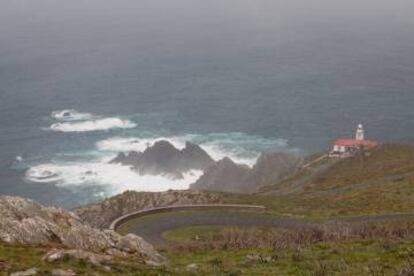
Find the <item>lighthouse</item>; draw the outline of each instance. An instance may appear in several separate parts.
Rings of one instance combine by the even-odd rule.
[[[365,134],[364,129],[362,124],[359,124],[355,133],[354,139],[338,139],[333,143],[333,148],[329,154],[330,157],[338,157],[343,158],[353,156],[355,153],[360,152],[361,149],[369,149],[374,147],[378,145],[378,142],[369,140],[365,140]]]
[[[356,131],[355,140],[358,141],[364,141],[365,139],[364,131],[363,126],[362,124],[359,124],[357,129]]]

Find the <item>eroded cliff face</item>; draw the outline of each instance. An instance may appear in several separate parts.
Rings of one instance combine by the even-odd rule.
[[[263,186],[275,184],[297,171],[303,163],[303,159],[301,157],[285,153],[264,153],[259,158],[256,164],[251,168],[235,163],[230,158],[224,158],[208,168],[205,172],[195,183],[189,187],[193,190],[216,191],[238,193],[252,193],[256,192]]]
[[[43,206],[31,200],[18,197],[4,196],[0,196],[0,240],[7,243],[14,243],[80,250],[84,252],[103,254],[107,256],[118,256],[143,258],[152,262],[162,263],[165,259],[155,251],[153,247],[141,238],[135,235],[130,235],[123,237],[113,231],[108,230],[104,231],[92,227],[81,220],[77,215],[72,212],[57,208]]]
[[[127,191],[122,194],[109,198],[101,202],[80,207],[74,210],[75,213],[85,221],[89,223],[91,226],[103,229],[107,228],[113,220],[123,215],[140,210],[148,208],[170,206],[178,205],[199,204],[219,203],[221,198],[217,195],[205,192],[191,191],[171,191],[155,193]]]

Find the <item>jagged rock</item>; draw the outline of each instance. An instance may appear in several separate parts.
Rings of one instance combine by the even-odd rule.
[[[185,149],[181,150],[176,149],[172,144],[167,141],[158,141],[153,146],[149,147],[143,152],[131,152],[127,154],[123,153],[118,154],[116,158],[111,161],[111,163],[118,163],[134,167],[141,175],[167,175],[174,178],[182,178],[184,173],[193,170],[204,170],[215,162],[200,146],[186,141]]]
[[[77,274],[71,270],[55,269],[53,269],[51,273],[52,276],[74,276]]]
[[[111,256],[107,255],[98,254],[77,249],[66,250],[60,249],[62,250],[54,249],[46,254],[43,258],[43,261],[48,262],[53,262],[60,261],[66,259],[71,259],[82,260],[89,263],[94,265],[99,266],[110,263],[113,259]]]
[[[81,219],[75,214],[62,209],[50,207],[45,207],[30,200],[17,197],[2,196],[0,199],[0,240],[11,243],[20,243],[33,245],[54,243],[63,245],[69,248],[79,248],[92,251],[99,251],[105,248],[112,246],[112,241],[101,231],[83,223]]]
[[[204,173],[195,183],[190,186],[190,189],[197,190],[201,190],[218,191],[238,193],[252,193],[257,191],[261,187],[279,182],[299,169],[303,161],[303,159],[297,156],[284,153],[265,153],[260,156],[257,162],[252,168],[234,163],[230,158],[224,158],[208,168]]]
[[[30,268],[30,269],[23,271],[11,273],[10,276],[28,276],[37,275],[37,274],[39,270],[38,268]]]
[[[113,220],[123,215],[140,210],[149,208],[158,207],[178,205],[197,204],[219,203],[221,198],[217,195],[206,192],[190,191],[171,191],[155,193],[127,191],[122,194],[109,198],[101,202],[80,207],[73,211],[86,222],[95,227],[102,229],[107,228]]]
[[[124,237],[113,231],[108,230],[104,231],[94,228],[84,222],[75,214],[66,210],[49,207],[45,207],[30,200],[17,197],[0,196],[0,240],[10,243],[19,243],[33,245],[45,245],[49,246],[54,244],[59,247],[65,247],[72,250],[63,250],[51,251],[46,255],[45,259],[49,261],[53,261],[53,259],[60,259],[66,256],[71,256],[75,258],[89,258],[90,261],[99,263],[103,260],[100,254],[95,253],[107,252],[107,254],[116,253],[113,249],[117,249],[116,255],[120,257],[119,251],[141,259],[157,262],[165,262],[164,258],[156,252],[152,246],[144,241],[138,236],[131,234],[126,237]],[[124,247],[118,246],[128,241],[131,243],[134,249],[123,251]],[[108,254],[106,258],[111,258]]]
[[[128,234],[128,235],[121,237],[117,244],[116,243],[116,248],[124,252],[131,253],[138,253],[143,255],[153,263],[162,264],[166,263],[166,259],[156,251],[152,245],[145,241],[140,237],[133,234]]]

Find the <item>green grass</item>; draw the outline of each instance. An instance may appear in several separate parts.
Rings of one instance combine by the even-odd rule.
[[[325,160],[310,169],[303,170],[292,176],[281,183],[267,187],[259,193],[254,195],[240,195],[220,193],[223,203],[246,203],[264,205],[268,208],[268,212],[281,215],[317,219],[348,215],[360,215],[403,212],[414,212],[414,145],[387,144],[370,151],[368,156],[360,156],[339,160]],[[319,164],[323,169],[318,170]]]
[[[308,243],[299,236],[296,241],[300,244],[295,243],[279,244],[274,248],[268,243],[264,246],[243,247],[236,248],[231,246],[231,239],[237,239],[237,234],[228,235],[237,231],[239,237],[245,238],[265,236],[267,232],[276,231],[281,233],[279,240],[288,239],[285,231],[272,228],[254,227],[212,226],[192,226],[171,230],[164,233],[164,237],[177,243],[169,246],[164,252],[170,259],[175,270],[185,275],[187,265],[195,263],[199,266],[198,275],[397,275],[403,269],[407,267],[414,272],[414,242],[410,239],[403,240],[389,236],[377,236],[373,239],[354,239]],[[395,230],[407,220],[388,222],[373,222],[374,230],[382,225],[388,226],[387,231]],[[256,261],[251,263],[245,258],[249,254],[273,257],[273,261],[269,262]],[[219,238],[228,241],[220,245],[228,245],[228,248],[203,246],[220,241]],[[192,246],[188,247],[181,245],[186,243]],[[241,232],[248,233],[240,236]]]
[[[71,269],[79,275],[90,275],[96,271],[100,275],[394,275],[414,257],[414,242],[403,242],[389,243],[374,241],[355,241],[339,243],[319,243],[311,246],[298,249],[290,248],[285,250],[275,251],[268,248],[239,250],[226,250],[203,252],[188,252],[166,251],[162,252],[170,259],[170,266],[166,268],[151,268],[130,262],[124,262],[110,267],[112,271],[108,272],[100,268],[76,261],[67,261],[50,264],[42,262],[41,258],[47,249],[21,246],[11,246],[0,243],[0,275],[7,275],[11,272],[23,270],[33,267],[40,268],[40,275],[50,275],[53,268]],[[275,260],[268,263],[246,261],[246,254],[260,254],[264,256],[273,256]],[[187,271],[187,265],[195,263],[199,267],[195,272]],[[382,274],[373,274],[374,271]]]
[[[393,243],[374,241],[351,241],[353,242],[330,243],[320,243],[301,248],[289,248],[277,251],[268,248],[235,250],[225,250],[202,252],[191,252],[168,250],[161,252],[170,259],[170,266],[166,268],[150,268],[133,262],[124,261],[111,266],[111,271],[105,271],[104,269],[77,261],[68,260],[51,264],[40,261],[47,248],[37,248],[24,246],[0,244],[0,275],[7,275],[12,272],[24,270],[35,267],[40,269],[39,275],[50,275],[52,270],[56,268],[73,270],[79,275],[91,275],[95,273],[102,275],[396,275],[414,256],[414,242],[397,242]],[[274,257],[274,261],[268,263],[264,262],[250,262],[245,259],[247,254],[257,254]],[[190,233],[207,233],[218,229],[192,229]],[[187,266],[194,263],[199,267],[194,272],[188,271]]]
[[[236,227],[236,226],[227,226],[207,225],[202,226],[190,226],[178,228],[166,231],[162,235],[162,237],[167,240],[181,243],[188,242],[194,242],[198,239],[201,241],[209,240],[212,236],[220,234],[224,230],[230,230]],[[239,228],[250,232],[254,234],[260,235],[270,227],[246,226],[237,226],[238,230]]]
[[[203,252],[171,252],[167,254],[176,270],[181,275],[185,275],[187,265],[195,263],[199,266],[197,275],[396,275],[398,271],[402,269],[412,257],[413,242],[404,242],[391,244],[373,241],[355,241],[339,243],[320,243],[304,248],[275,251],[268,249],[236,250],[227,250]],[[255,262],[251,263],[245,260],[247,254],[259,254],[265,256],[272,256],[276,259],[269,263]]]
[[[0,241],[0,276],[6,276],[13,272],[26,270],[35,267],[39,269],[38,275],[51,275],[52,269],[70,269],[79,275],[90,275],[94,272],[99,273],[98,275],[158,275],[165,272],[165,270],[161,268],[152,268],[139,263],[133,260],[124,260],[110,266],[112,271],[106,271],[103,267],[99,267],[86,263],[82,261],[68,260],[51,263],[43,262],[42,258],[47,252],[49,248],[43,247],[36,247],[20,245],[13,245],[2,243]]]

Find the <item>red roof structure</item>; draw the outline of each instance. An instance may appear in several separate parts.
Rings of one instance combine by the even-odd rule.
[[[378,143],[374,141],[368,140],[364,140],[346,139],[339,139],[334,142],[334,145],[350,147],[355,146],[361,146],[374,147],[378,145]]]

